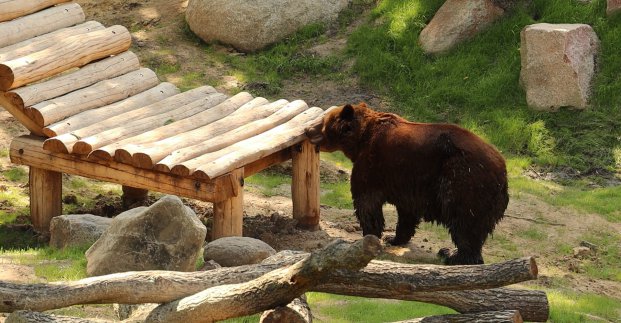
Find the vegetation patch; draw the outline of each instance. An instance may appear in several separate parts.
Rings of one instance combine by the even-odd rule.
[[[550,322],[565,322],[569,323],[578,322],[616,322],[621,320],[621,301],[611,298],[593,294],[583,293],[582,294],[566,291],[546,290],[547,295],[550,303]]]

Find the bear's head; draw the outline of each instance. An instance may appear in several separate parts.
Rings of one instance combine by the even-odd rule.
[[[340,150],[344,152],[346,156],[353,160],[358,149],[358,145],[364,129],[365,120],[364,115],[368,109],[366,104],[361,102],[357,105],[347,104],[343,106],[332,108],[326,112],[321,123],[313,127],[306,129],[306,134],[311,143],[320,145],[321,151],[330,152]]]

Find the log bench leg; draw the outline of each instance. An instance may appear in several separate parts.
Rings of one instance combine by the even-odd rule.
[[[317,230],[319,227],[320,211],[320,198],[319,191],[320,187],[319,158],[319,150],[318,146],[311,144],[308,140],[293,148],[292,157],[292,192],[293,216],[298,222],[298,227],[309,230]]]
[[[230,172],[233,176],[232,184],[234,185],[233,190],[237,194],[221,202],[214,202],[213,207],[214,212],[212,232],[212,240],[215,240],[219,238],[231,236],[242,236],[243,220],[243,196],[244,174],[243,168],[241,168]]]
[[[53,171],[46,170],[34,167],[30,167],[29,176],[30,204],[30,209],[31,221],[36,232],[49,233],[51,219],[62,214],[62,173]]]

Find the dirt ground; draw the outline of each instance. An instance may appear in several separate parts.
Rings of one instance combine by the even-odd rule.
[[[537,256],[541,279],[536,284],[545,285],[550,283],[553,277],[564,279],[571,289],[610,296],[621,300],[621,283],[590,278],[574,269],[579,259],[559,254],[557,246],[564,243],[577,248],[583,236],[589,233],[612,230],[621,233],[621,224],[609,222],[597,215],[584,214],[568,208],[559,208],[548,204],[537,197],[522,194],[512,197],[505,217],[498,226],[494,237],[490,238],[484,249],[484,257],[489,262],[501,261],[507,257],[506,242],[495,237],[506,237],[515,247],[511,256]],[[219,64],[205,64],[203,50],[179,35],[184,29],[183,14],[188,1],[176,0],[110,0],[106,1],[88,0],[79,0],[89,20],[97,20],[108,26],[118,24],[126,26],[131,30],[134,41],[133,50],[144,60],[156,57],[180,63],[179,71],[167,77],[167,82],[178,83],[184,73],[200,70],[211,80],[216,80],[220,91],[230,92],[243,85],[226,66]],[[323,246],[335,238],[353,240],[361,237],[361,233],[352,211],[322,206],[321,230],[312,232],[297,230],[291,216],[291,198],[285,193],[281,196],[265,197],[251,190],[245,196],[245,208],[244,231],[245,235],[262,239],[277,249],[312,250]],[[360,87],[355,79],[346,82],[318,81],[310,77],[299,77],[285,82],[283,89],[279,96],[289,99],[304,98],[309,104],[325,108],[343,102],[367,101],[376,107],[385,108],[389,105],[386,100]],[[439,248],[451,245],[447,236],[437,232],[443,230],[419,230],[407,247],[387,247],[385,258],[414,262],[437,263],[435,255]],[[0,280],[19,281],[31,281],[35,279],[32,268],[16,264],[4,258],[0,258]],[[27,132],[6,111],[0,111],[0,149],[8,148],[11,138]],[[347,42],[343,36],[336,36],[331,40],[312,49],[321,54],[342,50]],[[544,241],[532,241],[519,234],[534,227],[545,235]],[[394,208],[387,206],[385,210],[388,225],[387,234],[393,232],[396,218]],[[200,215],[209,215],[211,206],[207,203],[188,201]],[[0,170],[12,167],[7,157],[0,157]],[[0,176],[0,190],[15,184]],[[234,51],[217,45],[217,49],[235,55]]]

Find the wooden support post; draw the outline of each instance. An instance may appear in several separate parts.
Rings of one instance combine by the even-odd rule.
[[[292,183],[291,188],[292,192],[293,212],[293,216],[298,222],[298,226],[305,229],[314,230],[319,228],[320,211],[319,186],[320,173],[319,172],[319,153],[318,146],[314,145],[307,140],[293,147],[292,156]]]
[[[53,217],[61,215],[62,211],[62,173],[34,167],[30,167],[29,179],[30,199],[30,207],[31,221],[35,230],[38,232],[45,233],[49,232],[50,221]]]
[[[123,185],[122,188],[123,193],[122,196],[122,203],[124,208],[128,208],[138,203],[144,204],[144,203],[148,198],[148,190],[144,189],[127,186]]]
[[[243,197],[244,175],[244,170],[242,167],[231,172],[231,180],[232,182],[234,195],[224,201],[214,202],[214,215],[212,231],[212,241],[222,237],[233,236],[242,236],[243,218]]]

